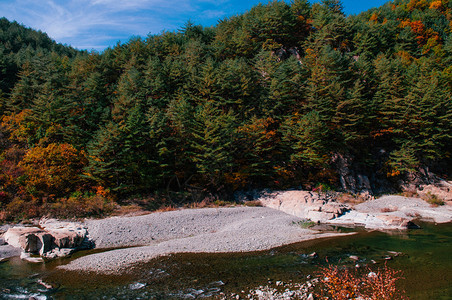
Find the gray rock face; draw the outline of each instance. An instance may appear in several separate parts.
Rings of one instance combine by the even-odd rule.
[[[346,191],[351,191],[349,192],[361,194],[362,193],[372,195],[372,190],[369,178],[366,175],[357,173],[354,169],[352,161],[352,158],[341,154],[337,153],[332,158],[338,172],[342,188]]]

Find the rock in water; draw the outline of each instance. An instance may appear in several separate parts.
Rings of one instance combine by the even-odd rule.
[[[10,245],[17,248],[21,248],[25,253],[39,253],[41,256],[49,259],[54,258],[67,256],[83,245],[87,235],[87,231],[77,224],[71,223],[63,223],[64,227],[58,223],[53,223],[47,228],[42,229],[35,227],[17,227],[9,228],[4,235],[5,241]]]
[[[27,236],[31,234],[35,234],[43,232],[41,229],[34,227],[14,227],[8,229],[4,236],[5,241],[10,245],[17,248],[21,248],[25,250],[27,248],[31,248],[34,246],[30,245],[27,245]],[[32,240],[31,238],[30,241]]]
[[[28,253],[22,252],[20,256],[21,259],[29,262],[36,263],[42,263],[43,261],[42,257],[30,257],[32,256]]]

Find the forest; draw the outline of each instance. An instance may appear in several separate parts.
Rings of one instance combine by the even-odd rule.
[[[116,203],[125,203],[130,199],[142,199],[148,209],[156,209],[162,203],[174,205],[206,198],[227,199],[236,191],[256,189],[315,189],[320,186],[347,191],[338,175],[338,157],[345,159],[353,170],[368,177],[374,191],[383,186],[397,187],[407,177],[426,168],[441,177],[450,177],[452,161],[452,0],[396,0],[357,15],[346,16],[339,0],[326,0],[313,4],[305,0],[294,0],[290,2],[275,1],[253,7],[250,11],[221,20],[214,27],[204,27],[188,22],[178,31],[138,37],[100,52],[79,50],[55,42],[45,34],[3,17],[0,22],[0,221],[47,215],[71,217],[108,213]]]

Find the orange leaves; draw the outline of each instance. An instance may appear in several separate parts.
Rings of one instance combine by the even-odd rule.
[[[374,22],[378,22],[378,15],[377,13],[373,13],[370,18],[369,21]]]
[[[430,4],[429,9],[435,9],[440,10],[444,9],[443,5],[441,0],[436,0],[438,1],[434,1]]]
[[[400,290],[396,287],[396,282],[401,279],[400,272],[389,268],[385,264],[384,268],[373,271],[368,267],[363,274],[358,274],[357,270],[351,271],[347,268],[343,269],[336,266],[330,266],[326,267],[321,267],[318,273],[319,277],[319,281],[321,288],[319,297],[322,299],[332,299],[339,300],[358,299],[385,300],[406,299],[404,291]]]
[[[428,53],[429,49],[437,45],[440,40],[440,38],[437,32],[430,28],[426,28],[422,21],[416,20],[418,21],[412,21],[408,19],[401,21],[400,28],[410,27],[412,32],[417,35],[416,37],[417,43],[421,46],[425,46],[423,45],[429,44],[430,46],[423,50],[423,53]]]
[[[69,144],[51,144],[46,147],[36,147],[29,150],[22,161],[19,165],[23,167],[28,178],[26,184],[27,190],[33,194],[37,194],[42,196],[47,195],[52,196],[56,194],[65,194],[75,190],[81,183],[81,179],[79,176],[88,162],[83,151],[79,151]]]
[[[390,268],[385,264],[384,268],[380,269],[380,268],[373,272],[370,272],[361,277],[361,281],[363,282],[363,290],[364,298],[374,300],[383,300],[402,299],[406,299],[404,291],[397,289],[396,282],[402,278],[400,275],[401,271],[394,270]],[[372,271],[369,268],[368,271]]]
[[[389,128],[387,129],[382,129],[376,132],[371,133],[373,138],[381,137],[386,135],[391,134],[395,131],[394,130],[393,128]]]
[[[250,124],[246,124],[238,129],[240,133],[241,132],[248,134],[253,134],[258,133],[262,135],[264,135],[268,138],[274,137],[276,135],[276,131],[274,130],[269,130],[268,128],[275,123],[274,119],[270,117],[268,117],[264,119],[258,119],[254,122]]]
[[[110,197],[111,195],[110,196],[110,191],[105,189],[103,186],[98,186],[94,187],[94,188],[96,192],[96,195],[99,195],[103,197]]]
[[[10,139],[15,140],[21,142],[26,142],[28,138],[36,129],[34,124],[25,120],[30,116],[32,112],[28,109],[23,109],[20,113],[8,115],[3,116],[2,120],[2,124],[10,133]]]
[[[359,286],[360,282],[358,278],[347,269],[342,270],[335,266],[321,267],[319,273],[320,281],[321,286],[322,284],[322,296],[326,295],[326,297],[321,297],[321,299],[331,299],[342,300],[355,299],[357,295],[359,290]]]
[[[411,21],[409,25],[410,26],[413,33],[420,35],[424,33],[425,29],[425,28],[424,24],[420,21]]]
[[[387,176],[388,178],[400,176],[399,175],[402,173],[398,170],[391,170],[391,171],[387,173]]]

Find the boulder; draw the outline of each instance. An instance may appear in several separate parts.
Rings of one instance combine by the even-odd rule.
[[[43,225],[43,229],[35,227],[17,227],[9,228],[4,235],[5,241],[11,246],[22,249],[24,253],[31,253],[39,254],[43,257],[50,258],[54,258],[67,256],[74,252],[75,250],[83,247],[86,248],[86,242],[87,230],[78,224],[70,223],[62,223],[54,222],[45,227]],[[32,261],[38,261],[35,259],[30,259],[24,254],[22,255],[25,260]]]
[[[0,261],[2,261],[8,258],[12,257],[19,256],[21,252],[20,248],[14,247],[10,245],[3,245],[1,246],[0,247]]]
[[[80,224],[68,222],[62,222],[52,219],[48,219],[46,220],[41,220],[40,225],[45,230],[51,234],[55,239],[54,243],[57,247],[62,248],[76,248],[81,246],[87,235],[87,229]]]
[[[53,259],[57,258],[66,257],[70,255],[77,250],[73,248],[54,248],[53,250],[45,253],[42,256],[48,259]]]
[[[393,215],[386,215],[382,214],[384,215],[377,215],[376,217],[383,221],[385,224],[391,227],[394,227],[398,228],[405,229],[410,227],[412,223],[411,221],[405,218]]]
[[[23,260],[34,263],[42,263],[44,261],[42,257],[33,257],[29,254],[31,253],[22,252],[20,255],[20,258]]]
[[[67,229],[63,228],[64,229],[59,229],[49,230],[49,233],[53,236],[55,240],[54,241],[55,245],[59,248],[76,248],[81,245],[86,236],[86,231],[76,231],[71,229]]]
[[[325,222],[340,216],[350,209],[348,205],[340,203],[334,202],[334,197],[330,195],[320,193],[305,191],[301,191],[289,191],[273,193],[259,199],[264,206],[280,210],[286,213],[305,219],[309,219],[315,222]]]
[[[15,247],[24,249],[29,248],[34,246],[30,245],[27,245],[27,241],[30,240],[30,242],[34,242],[34,238],[26,238],[30,235],[38,234],[44,232],[40,229],[35,227],[11,227],[13,228],[9,228],[3,236],[7,244],[8,244]]]

